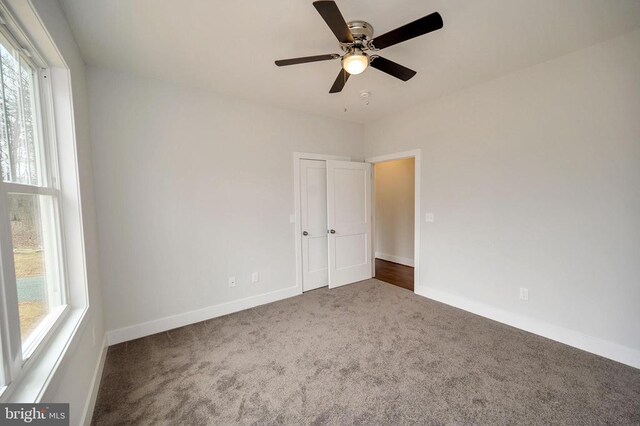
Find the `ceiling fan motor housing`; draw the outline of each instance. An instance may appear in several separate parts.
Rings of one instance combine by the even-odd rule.
[[[374,30],[372,25],[364,21],[360,21],[356,20],[357,21],[351,21],[347,24],[350,31],[355,39],[364,39],[373,37]]]
[[[350,52],[357,48],[361,50],[368,50],[369,48],[368,42],[370,41],[374,33],[374,29],[372,25],[364,21],[357,20],[355,21],[351,21],[347,23],[348,28],[353,37],[354,41],[353,43],[340,43],[342,50],[346,52]]]

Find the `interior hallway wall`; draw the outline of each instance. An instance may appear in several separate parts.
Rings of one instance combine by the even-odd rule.
[[[415,177],[415,162],[413,158],[398,160],[374,164],[375,186],[375,257],[409,266],[414,265]]]

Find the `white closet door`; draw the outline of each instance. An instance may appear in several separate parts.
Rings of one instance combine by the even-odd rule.
[[[327,192],[326,161],[310,160],[300,160],[301,208],[302,252],[303,291],[307,291],[328,285],[327,216]]]
[[[371,257],[370,253],[372,229],[371,222],[371,165],[367,163],[340,161],[327,161],[327,198],[328,226],[330,230],[328,243],[329,253],[328,265],[329,275],[329,287],[332,288],[367,279],[372,277]]]

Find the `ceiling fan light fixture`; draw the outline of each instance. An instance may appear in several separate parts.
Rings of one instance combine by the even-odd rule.
[[[346,55],[342,59],[342,63],[343,69],[347,72],[352,75],[356,75],[361,73],[366,70],[369,64],[369,57],[359,49],[355,49]]]

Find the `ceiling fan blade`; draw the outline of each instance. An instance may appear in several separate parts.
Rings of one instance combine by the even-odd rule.
[[[383,49],[388,47],[411,39],[442,28],[443,26],[443,21],[441,16],[437,11],[431,14],[379,36],[374,38],[372,42],[376,49]]]
[[[330,93],[336,93],[341,92],[347,81],[350,75],[348,72],[346,72],[342,67],[340,71],[340,72],[334,82],[329,92]]]
[[[388,74],[397,78],[401,80],[406,81],[412,78],[417,72],[392,61],[382,57],[377,56],[370,61],[370,66]]]
[[[326,54],[324,55],[320,55],[304,57],[295,58],[280,60],[276,60],[275,63],[278,66],[285,66],[298,64],[312,62],[322,61],[336,59],[341,56],[337,54]]]
[[[354,41],[353,37],[339,9],[334,1],[326,0],[312,2],[314,6],[332,31],[338,40],[343,43],[353,43]]]

